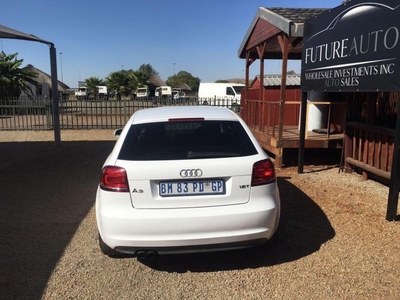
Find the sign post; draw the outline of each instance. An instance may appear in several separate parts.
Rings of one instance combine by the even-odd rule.
[[[318,91],[337,92],[375,92],[379,91],[392,92],[400,92],[400,0],[380,0],[368,2],[357,0],[353,0],[306,21],[305,25],[304,42],[302,57],[301,86],[302,92]],[[398,201],[400,172],[399,168],[400,120],[400,111],[398,106],[397,113],[397,121],[393,160],[386,220],[392,220],[396,219]],[[302,114],[301,119],[306,118]]]

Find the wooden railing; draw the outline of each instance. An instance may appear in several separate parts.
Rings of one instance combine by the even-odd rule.
[[[371,173],[385,179],[390,179],[390,174],[392,166],[393,146],[395,131],[391,129],[380,127],[373,127],[369,125],[358,123],[349,122],[346,124],[345,145],[345,167],[346,171],[351,171],[352,167],[360,168],[363,172],[364,179],[368,179],[368,173]]]
[[[275,138],[278,136],[279,126],[279,117],[280,101],[274,101],[246,100],[246,106],[242,113],[242,117],[250,128],[266,134]],[[284,126],[298,126],[299,124],[301,102],[297,101],[286,101],[285,103]],[[310,119],[309,108],[310,105],[324,105],[328,106],[326,125],[326,134],[328,141],[330,136],[330,132],[332,109],[333,106],[343,106],[347,104],[344,102],[339,102],[321,101],[317,102],[313,101],[307,101],[307,114]],[[306,121],[306,128],[308,128],[308,119]],[[307,131],[306,133],[306,139],[308,136]]]
[[[272,137],[277,137],[279,128],[279,117],[280,101],[270,101],[250,100],[246,100],[245,108],[243,108],[241,116],[245,121],[248,126],[252,129],[266,134]],[[299,118],[299,113],[301,102],[297,101],[285,101],[285,125],[298,126]],[[294,113],[290,114],[289,111],[290,110],[294,111]],[[298,106],[294,108],[293,106]]]

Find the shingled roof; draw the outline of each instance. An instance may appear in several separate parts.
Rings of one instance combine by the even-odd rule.
[[[327,11],[327,9],[319,8],[290,8],[274,7],[272,8],[265,8],[266,10],[276,14],[277,15],[283,19],[287,19],[289,23],[290,22],[297,23],[304,23],[306,20],[316,16],[317,15],[321,14],[323,12]]]
[[[185,83],[180,83],[174,88],[176,88],[186,91],[191,91],[192,89]]]
[[[276,86],[281,86],[282,82],[282,75],[278,74],[267,74],[269,75],[264,75],[263,86],[267,87]],[[286,79],[286,86],[300,86],[301,81],[301,77],[300,74],[287,74]],[[255,81],[259,80],[261,76],[257,75],[252,82],[251,85],[253,85]]]
[[[23,68],[23,69],[31,71],[37,73],[38,75],[34,80],[39,83],[45,83],[51,86],[52,82],[51,76],[48,74],[30,64],[29,64]],[[69,86],[60,81],[58,81],[58,91],[65,91],[70,88],[69,87]]]
[[[161,86],[166,86],[167,84],[158,76],[154,74],[151,74],[147,81],[147,84],[152,85],[156,87]]]
[[[245,58],[246,49],[247,50],[254,47],[260,42],[273,38],[276,34],[276,32],[284,32],[291,38],[302,38],[304,33],[304,22],[309,19],[329,10],[325,8],[293,8],[273,7],[269,8],[263,7],[259,7],[255,16],[242,42],[238,51],[238,56],[241,58]],[[261,29],[260,27],[266,27],[261,23],[266,23],[266,21],[273,30],[265,30],[265,28]],[[273,53],[271,58],[278,58],[280,50]],[[255,54],[257,51],[251,52]]]

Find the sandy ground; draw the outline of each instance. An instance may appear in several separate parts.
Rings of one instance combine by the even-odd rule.
[[[116,139],[114,136],[114,130],[109,129],[105,130],[97,130],[94,129],[90,130],[61,130],[61,141],[115,141]],[[22,142],[31,141],[35,142],[40,141],[55,141],[55,136],[54,131],[0,131],[0,142]]]
[[[347,174],[339,172],[336,164],[308,164],[304,174],[298,174],[295,166],[277,170],[282,202],[282,216],[279,229],[273,240],[264,247],[228,252],[159,257],[155,260],[141,261],[131,257],[112,259],[101,254],[97,242],[97,233],[94,206],[96,188],[102,164],[115,142],[112,130],[91,130],[87,131],[62,131],[62,147],[55,148],[53,132],[0,132],[0,228],[0,295],[5,299],[383,299],[397,299],[400,294],[400,223],[385,221],[388,187],[375,181],[363,181],[357,173]]]

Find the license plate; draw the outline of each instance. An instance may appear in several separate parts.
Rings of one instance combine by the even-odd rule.
[[[225,194],[225,186],[223,180],[215,179],[216,180],[198,181],[190,181],[168,182],[159,182],[159,192],[160,196],[172,196],[195,195]]]

